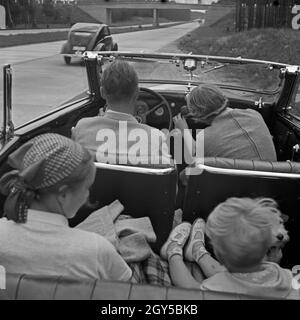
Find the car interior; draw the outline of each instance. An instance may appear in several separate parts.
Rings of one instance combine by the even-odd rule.
[[[152,245],[152,249],[158,253],[161,247],[166,240],[172,228],[175,207],[176,193],[177,175],[176,168],[172,167],[168,168],[146,168],[107,164],[103,163],[96,163],[96,175],[95,182],[90,190],[90,200],[97,208],[101,208],[117,199],[121,202],[124,207],[122,214],[129,215],[137,218],[146,216],[150,217],[154,231],[157,237],[157,241]],[[70,225],[75,226],[84,220],[96,208],[82,208],[73,219],[70,220]]]
[[[252,97],[244,98],[241,93],[238,97],[231,89],[221,88],[228,97],[231,108],[253,108],[261,114],[273,137],[279,162],[274,162],[213,158],[205,159],[198,174],[189,177],[184,193],[182,207],[185,220],[192,221],[197,217],[206,218],[212,209],[219,203],[232,196],[262,196],[272,197],[278,201],[280,209],[289,217],[287,224],[291,239],[284,250],[282,266],[290,268],[299,262],[296,246],[299,241],[300,219],[298,215],[300,188],[300,154],[295,146],[300,145],[300,124],[288,116],[286,108],[287,97],[276,94],[263,96],[264,103],[260,104]],[[126,167],[117,165],[97,164],[96,178],[91,190],[91,200],[99,207],[106,205],[118,198],[124,206],[125,212],[135,217],[149,216],[151,220],[158,239],[153,248],[157,253],[166,239],[172,227],[173,213],[176,207],[176,191],[178,171],[174,168],[154,168]],[[45,295],[56,298],[74,290],[84,296],[91,298],[111,295],[112,299],[119,298],[132,299],[139,296],[142,289],[144,298],[153,298],[155,290],[155,298],[169,299],[182,297],[202,299],[206,299],[208,294],[200,291],[159,288],[133,286],[125,283],[115,284],[114,286],[124,287],[124,290],[112,289],[109,283],[99,286],[92,282],[87,282],[80,286],[75,282],[65,282],[71,285],[67,290],[63,284],[63,280],[56,279],[52,282],[47,278],[44,283],[51,284],[47,290],[37,289]],[[51,120],[44,123],[42,119],[33,124],[26,136],[22,135],[21,127],[14,149],[38,134],[52,132],[71,137],[71,129],[81,118],[98,116],[99,108],[105,106],[105,100],[93,99],[83,103],[71,102],[67,112],[64,108],[50,116]],[[138,114],[142,120],[146,118],[148,124],[159,129],[168,128],[172,129],[172,116],[177,114],[185,103],[185,93],[170,91],[153,91],[145,87],[140,89],[139,101],[145,110]],[[11,294],[16,298],[22,297],[22,287],[19,283],[27,282],[26,294],[30,294],[30,287],[36,287],[38,278],[28,276],[21,278],[14,277],[11,281],[18,290]],[[91,213],[91,209],[83,208],[78,213],[76,217],[70,221],[70,226],[75,226]],[[12,150],[8,147],[1,160],[0,172],[1,175],[10,169],[4,160]],[[295,83],[286,81],[284,85],[294,87]],[[3,209],[4,197],[0,197],[0,208]],[[230,295],[231,299],[242,299],[242,296]],[[153,111],[143,118],[143,112]],[[92,286],[94,289],[93,294],[89,291]]]

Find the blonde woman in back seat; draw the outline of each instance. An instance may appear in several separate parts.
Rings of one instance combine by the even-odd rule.
[[[271,250],[279,251],[271,254],[272,258],[280,256],[281,246],[273,247],[279,234],[273,233],[282,230],[280,238],[283,244],[289,239],[286,232],[282,225],[282,221],[275,202],[271,199],[229,198],[214,209],[208,218],[206,226],[202,219],[197,219],[192,226],[185,222],[175,227],[161,250],[161,256],[169,261],[169,269],[174,285],[185,288],[197,288],[205,290],[243,294],[260,297],[270,297],[282,299],[292,297],[300,298],[298,290],[293,289],[292,284],[293,275],[290,270],[281,268],[277,263],[267,261]],[[201,283],[197,283],[184,264],[183,255],[186,260],[197,262],[207,276],[207,269],[210,273],[210,277]],[[226,268],[222,270],[221,265],[209,255],[205,247],[204,238],[204,228],[212,244],[216,258]],[[189,242],[184,246],[190,236]]]

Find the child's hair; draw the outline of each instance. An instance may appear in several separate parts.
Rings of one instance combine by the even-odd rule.
[[[206,234],[210,239],[217,257],[225,266],[229,271],[234,270],[241,270],[245,268],[250,268],[260,263],[264,258],[268,249],[272,243],[272,223],[274,220],[274,214],[279,217],[281,212],[277,209],[277,205],[274,200],[267,198],[258,198],[254,199],[246,198],[230,198],[218,205],[209,216],[206,226]]]

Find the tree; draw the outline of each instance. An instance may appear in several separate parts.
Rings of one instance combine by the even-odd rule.
[[[15,17],[21,16],[22,18],[26,17],[25,18],[22,22],[26,24],[31,24],[32,27],[36,27],[36,16],[37,4],[35,0],[17,0],[16,2],[8,0],[1,0],[7,2],[10,12],[13,10],[14,14]]]
[[[28,8],[29,22],[33,28],[35,28],[37,27],[36,20],[37,5],[35,0],[28,0]]]
[[[54,5],[52,0],[47,0],[43,2],[42,6],[42,10],[46,17],[53,17],[55,14],[55,10]]]
[[[6,23],[8,27],[13,27],[14,23],[12,18],[11,9],[11,1],[9,0],[0,0],[0,5],[4,6],[4,7],[6,11]]]

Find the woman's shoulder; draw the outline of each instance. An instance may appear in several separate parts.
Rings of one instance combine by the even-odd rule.
[[[244,109],[236,108],[228,108],[232,116],[241,117],[246,117],[256,119],[262,119],[262,118],[261,114],[257,111],[253,109],[249,108]]]
[[[92,249],[98,250],[99,245],[103,247],[109,247],[113,245],[103,236],[94,232],[84,230],[74,227],[76,228],[68,228],[68,233],[70,238],[75,242],[82,247],[86,247]]]

